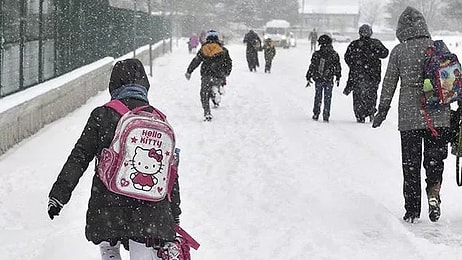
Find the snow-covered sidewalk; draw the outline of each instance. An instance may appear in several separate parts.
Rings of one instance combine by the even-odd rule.
[[[151,81],[150,98],[153,104],[166,113],[177,134],[178,145],[181,149],[180,179],[183,213],[181,217],[182,226],[202,244],[198,251],[192,251],[192,258],[201,260],[280,259],[458,259],[462,253],[462,208],[459,203],[462,190],[455,183],[455,159],[450,155],[447,161],[442,192],[442,215],[439,223],[431,223],[426,215],[427,205],[423,203],[421,224],[410,225],[400,220],[403,214],[402,181],[399,135],[397,130],[396,99],[387,119],[380,129],[372,129],[370,123],[357,124],[354,119],[351,96],[341,94],[349,71],[343,59],[347,43],[333,45],[342,58],[342,78],[340,87],[334,89],[330,123],[311,121],[314,88],[305,88],[305,75],[310,57],[308,42],[299,41],[296,48],[277,50],[271,74],[264,74],[262,66],[257,73],[249,73],[245,60],[245,46],[238,44],[228,46],[234,66],[220,107],[212,111],[214,118],[212,122],[203,122],[199,96],[200,78],[198,68],[188,82],[183,76],[192,57],[188,52],[185,41],[180,41],[174,52],[155,60],[154,75]],[[105,103],[109,97],[108,92],[102,92],[70,115],[47,126],[37,134],[21,143],[0,157],[1,181],[0,188],[0,259],[11,260],[100,259],[98,247],[86,241],[84,234],[86,206],[90,191],[93,163],[88,169],[59,217],[52,221],[47,218],[46,207],[48,192],[86,122],[88,115],[94,107]],[[384,42],[390,50],[396,42]],[[260,52],[260,64],[264,65],[263,56]]]

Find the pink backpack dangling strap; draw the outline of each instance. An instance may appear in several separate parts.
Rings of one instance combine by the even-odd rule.
[[[184,238],[191,247],[196,250],[199,248],[200,244],[193,238],[183,229],[178,225],[175,225],[175,230],[180,236]]]

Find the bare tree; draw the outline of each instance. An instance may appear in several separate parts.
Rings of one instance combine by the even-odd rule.
[[[383,14],[383,6],[384,8],[382,1],[368,0],[364,0],[360,2],[360,20],[372,26],[382,18]]]
[[[385,8],[389,15],[389,21],[388,21],[391,26],[396,27],[397,22],[400,15],[408,5],[409,6],[413,7],[422,12],[426,20],[429,27],[435,29],[443,27],[446,19],[442,13],[442,4],[443,0],[391,0],[386,6]]]

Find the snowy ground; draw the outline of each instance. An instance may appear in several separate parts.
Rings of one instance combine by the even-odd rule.
[[[426,214],[427,206],[423,203],[421,223],[411,225],[401,220],[403,214],[402,181],[396,99],[387,120],[380,129],[372,129],[370,123],[358,124],[354,121],[351,96],[346,97],[342,93],[348,71],[343,62],[341,87],[334,89],[330,124],[311,120],[314,89],[305,87],[305,75],[310,56],[308,42],[299,41],[297,47],[288,50],[278,49],[271,74],[249,72],[245,63],[245,50],[242,44],[228,45],[234,66],[221,107],[213,110],[214,118],[212,122],[203,122],[199,96],[200,77],[197,69],[190,82],[185,80],[184,73],[193,56],[187,53],[186,45],[182,40],[173,53],[156,60],[150,93],[151,102],[166,113],[177,134],[178,145],[182,150],[181,164],[182,226],[202,244],[199,250],[191,252],[193,259],[207,260],[270,259],[459,259],[462,252],[462,209],[460,201],[462,189],[455,184],[455,158],[451,156],[446,161],[446,168],[442,190],[442,216],[438,223],[430,223]],[[107,101],[110,95],[105,91],[91,99],[85,105],[68,116],[49,125],[32,137],[24,141],[0,157],[1,180],[0,188],[0,260],[7,260],[82,260],[99,260],[98,247],[86,241],[84,234],[86,204],[89,197],[92,167],[85,174],[59,217],[51,222],[46,213],[47,194],[81,131],[91,110]],[[458,39],[450,39],[452,48],[462,58],[462,49],[454,44]],[[347,44],[336,44],[335,48],[343,58]],[[390,50],[397,42],[385,42]]]

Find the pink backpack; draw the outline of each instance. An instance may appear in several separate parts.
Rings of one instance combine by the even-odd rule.
[[[149,106],[140,107],[130,110],[119,100],[113,100],[104,105],[115,110],[122,116],[117,125],[114,136],[109,148],[104,148],[101,153],[98,161],[97,168],[98,175],[101,180],[109,190],[115,193],[139,199],[157,202],[167,198],[170,200],[170,193],[177,175],[177,166],[174,162],[175,151],[175,135],[164,114],[153,107]],[[153,108],[152,112],[143,111],[148,107]]]

